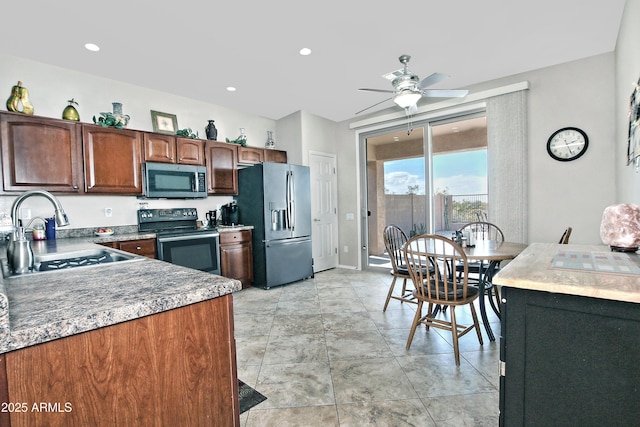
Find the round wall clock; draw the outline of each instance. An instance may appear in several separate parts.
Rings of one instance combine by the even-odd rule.
[[[588,138],[585,132],[579,128],[571,127],[565,127],[554,132],[549,138],[547,144],[547,153],[554,159],[560,161],[572,161],[582,156],[586,151],[588,147]]]

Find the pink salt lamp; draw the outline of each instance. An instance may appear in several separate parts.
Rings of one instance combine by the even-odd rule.
[[[616,204],[608,207],[604,209],[600,230],[600,236],[603,242],[611,247],[612,251],[633,252],[637,251],[640,245],[640,206],[633,204]]]

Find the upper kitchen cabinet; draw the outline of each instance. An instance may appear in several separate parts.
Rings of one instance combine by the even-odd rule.
[[[176,163],[176,136],[163,134],[151,133],[144,133],[144,153],[145,161],[153,162],[172,163]]]
[[[82,125],[85,172],[86,193],[106,193],[140,195],[143,191],[141,170],[143,137],[141,132],[131,130],[108,128],[92,125]]]
[[[195,139],[182,138],[171,135],[152,133],[144,133],[144,155],[145,161],[153,162],[172,163],[199,165],[204,165],[204,141]]]
[[[196,139],[182,138],[178,137],[177,140],[177,147],[178,163],[182,164],[199,165],[205,165],[204,150],[205,141]]]
[[[266,162],[287,163],[287,153],[288,152],[279,150],[271,149],[265,149],[264,152],[264,161]]]
[[[242,147],[238,147],[238,163],[242,165],[253,164],[264,162],[268,162],[287,163],[287,155],[286,151],[253,147]]]
[[[79,193],[83,191],[81,134],[79,123],[12,113],[1,113],[0,118],[0,137],[1,143],[4,191],[24,191],[38,189],[43,189],[54,192]]]
[[[252,147],[247,147],[240,146],[238,149],[238,162],[241,164],[255,164],[260,163],[264,161],[264,149],[260,148]]]
[[[208,186],[208,193],[219,195],[236,195],[238,192],[238,176],[237,172],[238,154],[238,145],[212,141],[207,141],[205,147],[205,155],[207,168]]]

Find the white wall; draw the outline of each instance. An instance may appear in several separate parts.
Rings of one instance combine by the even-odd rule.
[[[571,239],[573,243],[600,243],[599,228],[603,209],[615,201],[615,170],[614,166],[615,138],[614,83],[615,79],[614,54],[610,53],[487,82],[470,87],[472,93],[525,81],[529,81],[528,112],[528,153],[529,187],[528,210],[529,221],[528,232],[529,242],[557,242],[566,226],[571,226],[574,230]],[[348,129],[349,122],[342,122],[338,129],[340,152],[339,200],[341,212],[356,212],[358,197],[356,186],[358,175],[356,168],[357,148],[354,132]],[[567,126],[575,126],[584,129],[590,138],[590,145],[586,155],[573,162],[558,162],[548,156],[546,149],[547,138],[556,130]],[[358,248],[362,244],[358,240],[358,226],[340,220],[340,244]],[[340,263],[344,265],[358,265],[359,251],[353,251],[347,254],[341,253]],[[384,110],[376,114],[382,116],[390,111]]]
[[[628,123],[629,99],[634,87],[634,83],[640,78],[640,51],[638,47],[640,40],[640,0],[627,0],[618,37],[616,49],[616,115],[614,123],[616,128],[615,141],[616,198],[616,203],[634,203],[640,205],[640,172],[636,172],[634,166],[627,166],[626,161],[628,130]]]
[[[276,148],[299,147],[299,139],[287,139],[278,135],[275,121],[270,119],[230,109],[211,103],[207,103],[148,89],[15,57],[0,54],[0,89],[5,91],[6,99],[10,94],[11,87],[20,80],[28,90],[37,116],[60,118],[68,99],[74,98],[79,103],[77,107],[82,122],[92,123],[92,117],[104,111],[112,111],[112,101],[123,103],[123,112],[131,116],[128,128],[152,132],[150,109],[177,115],[179,129],[190,128],[197,132],[201,138],[206,139],[205,128],[208,119],[214,119],[218,132],[218,140],[234,139],[239,135],[241,126],[246,130],[248,145],[263,147],[267,138],[267,131],[274,131]],[[137,224],[136,213],[140,201],[132,196],[61,196],[61,200],[70,219],[72,228]],[[149,200],[150,208],[179,207],[198,207],[200,219],[204,219],[205,212],[229,201],[232,197],[210,197],[204,200],[186,201]],[[50,216],[53,212],[47,202],[36,197],[28,199],[23,205],[32,209],[32,215]],[[0,213],[9,211],[15,196],[0,196]],[[113,208],[113,217],[107,219],[104,215],[104,207]]]

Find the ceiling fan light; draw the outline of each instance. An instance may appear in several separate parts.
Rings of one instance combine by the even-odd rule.
[[[407,108],[415,105],[422,96],[421,92],[408,91],[404,91],[394,97],[393,101],[399,106],[403,108]]]

